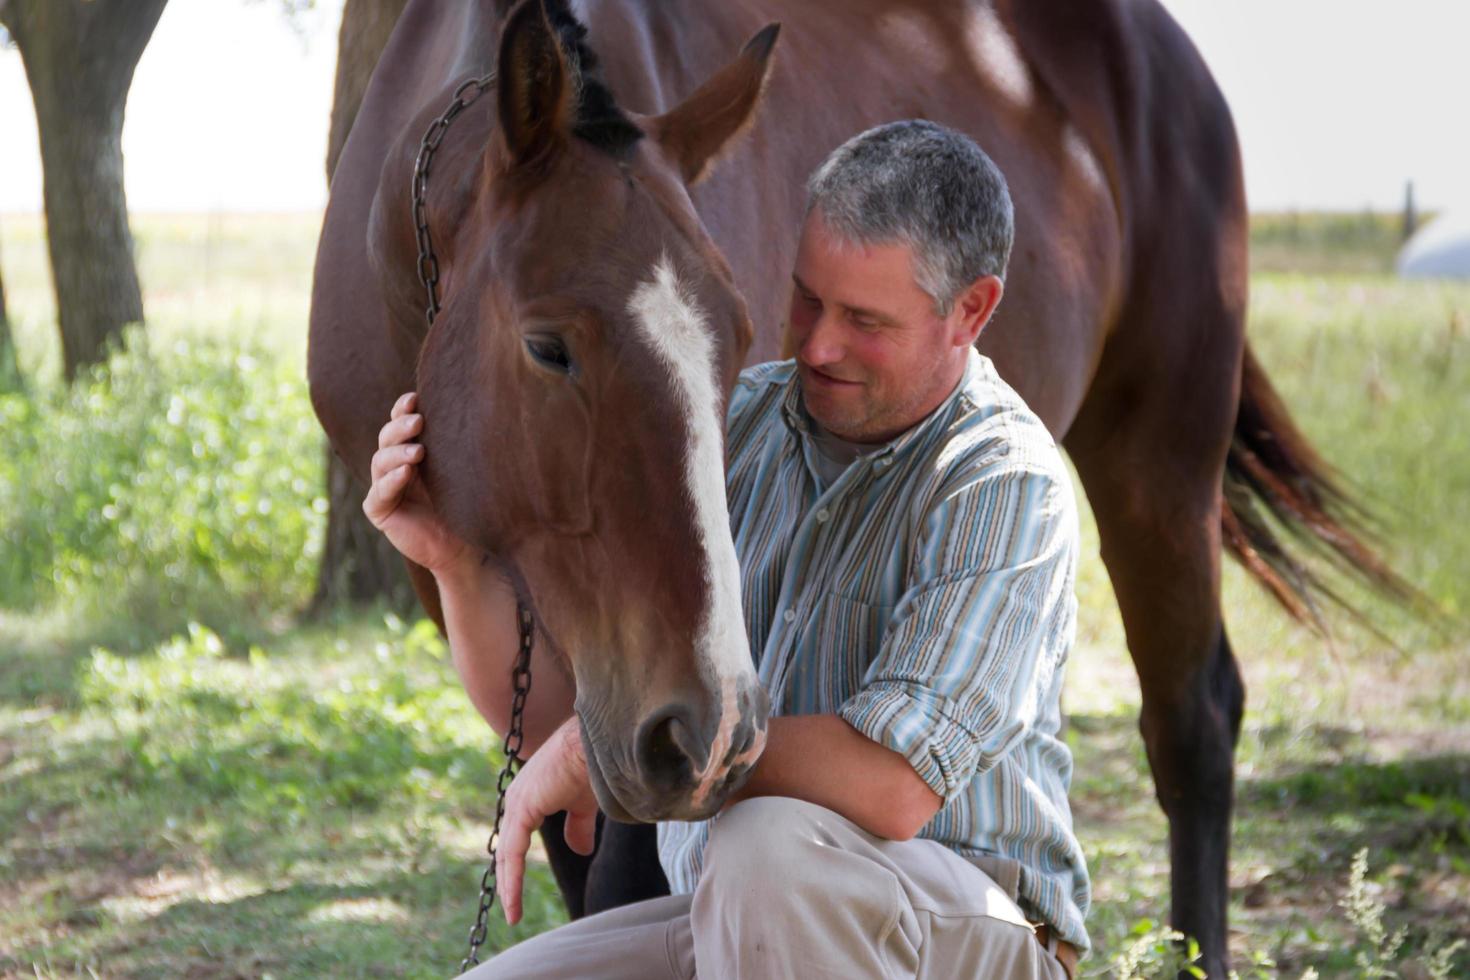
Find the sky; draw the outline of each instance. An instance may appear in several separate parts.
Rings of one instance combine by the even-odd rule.
[[[1245,161],[1248,194],[1253,210],[1399,208],[1411,179],[1421,208],[1470,205],[1470,65],[1463,42],[1470,37],[1470,2],[1458,0],[1163,0],[1199,47],[1233,109]],[[297,211],[321,208],[325,200],[324,160],[341,0],[318,0],[315,8],[290,21],[276,0],[171,0],[139,65],[129,97],[123,141],[129,207],[135,211]],[[0,213],[40,211],[41,177],[34,116],[19,53],[0,49]]]

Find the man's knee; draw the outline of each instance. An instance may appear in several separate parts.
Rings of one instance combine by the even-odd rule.
[[[863,965],[825,975],[881,976],[880,959],[904,954],[891,946],[907,939],[892,928],[904,899],[896,874],[877,857],[873,838],[833,811],[795,799],[766,797],[744,801],[729,808],[714,823],[690,912],[697,958],[703,976],[706,962],[714,964],[713,976],[805,976],[817,973],[816,963],[830,959],[830,945],[844,949],[844,963]]]
[[[806,842],[830,836],[830,824],[844,819],[828,809],[795,798],[770,796],[751,798],[732,805],[714,821],[704,863],[707,867],[724,858],[731,858],[738,862],[759,855],[759,860],[779,860],[784,851],[803,849]]]
[[[787,797],[756,797],[730,806],[713,824],[701,874],[701,890],[722,892],[726,900],[797,897],[806,886],[821,886],[845,837],[855,830],[839,814],[817,805]]]

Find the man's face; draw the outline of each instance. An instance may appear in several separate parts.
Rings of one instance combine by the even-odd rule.
[[[955,315],[938,317],[932,300],[914,280],[911,248],[902,244],[863,246],[846,242],[831,234],[818,210],[813,210],[804,225],[795,263],[789,325],[806,410],[823,428],[849,441],[872,443],[886,441],[911,427],[936,408],[955,386],[964,366],[964,341],[956,346]]]

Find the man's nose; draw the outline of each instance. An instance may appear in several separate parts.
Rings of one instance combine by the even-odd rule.
[[[824,309],[813,321],[809,331],[799,347],[800,359],[809,365],[819,367],[840,362],[845,354],[845,347],[841,339],[840,325],[834,313]]]

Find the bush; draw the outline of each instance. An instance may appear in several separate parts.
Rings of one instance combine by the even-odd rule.
[[[443,813],[487,779],[490,732],[478,723],[445,662],[448,650],[431,620],[420,620],[411,630],[391,616],[397,644],[378,643],[371,672],[348,671],[331,684],[314,689],[302,683],[301,664],[278,660],[256,646],[243,658],[227,656],[220,636],[196,622],[149,654],[123,657],[99,646],[79,671],[78,685],[83,705],[112,728],[120,750],[111,778],[119,788],[173,800],[194,799],[210,807],[227,805],[240,817],[288,822],[328,808],[344,807],[370,813],[386,800]]]
[[[148,596],[172,609],[210,607],[223,598],[242,600],[258,610],[298,604],[309,593],[316,567],[324,513],[322,435],[309,407],[304,378],[274,356],[247,343],[196,339],[154,353],[140,327],[129,327],[123,348],[68,388],[61,385],[0,395],[0,605],[24,609],[53,599],[99,599],[112,606],[127,596]]]

